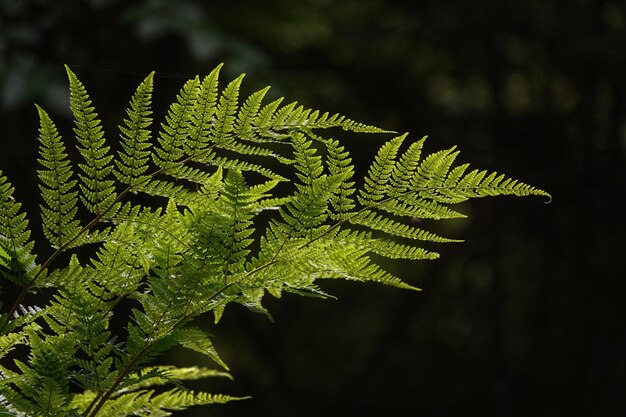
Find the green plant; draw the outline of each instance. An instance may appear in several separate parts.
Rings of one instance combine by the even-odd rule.
[[[454,148],[421,157],[424,138],[399,151],[408,135],[396,136],[381,147],[364,178],[356,178],[349,154],[337,141],[314,132],[335,128],[357,133],[390,133],[340,116],[306,109],[294,103],[282,105],[282,98],[263,105],[268,88],[255,92],[239,105],[240,76],[218,92],[219,66],[201,81],[197,76],[184,84],[153,141],[151,104],[153,73],[139,85],[126,112],[116,153],[112,153],[85,88],[69,68],[70,102],[80,163],[73,164],[51,118],[38,106],[40,122],[40,183],[43,232],[52,249],[47,254],[35,256],[26,216],[12,196],[13,188],[0,172],[0,270],[5,278],[22,289],[12,306],[1,317],[0,411],[5,414],[49,416],[83,416],[170,415],[169,411],[240,399],[187,390],[180,381],[215,376],[228,376],[228,369],[218,355],[208,334],[197,324],[212,312],[216,324],[229,303],[238,303],[268,315],[261,302],[266,291],[279,298],[283,292],[328,297],[315,281],[325,278],[372,281],[401,288],[417,289],[381,268],[371,254],[393,259],[436,259],[438,254],[420,247],[419,241],[453,242],[402,220],[411,217],[437,220],[465,217],[449,206],[471,198],[496,195],[549,196],[546,192],[494,173],[468,169],[468,164],[453,166],[458,153]],[[153,360],[176,345],[207,355],[224,370],[152,366]],[[24,305],[26,294],[38,291],[50,297],[44,306]],[[146,201],[135,194],[151,196]]]

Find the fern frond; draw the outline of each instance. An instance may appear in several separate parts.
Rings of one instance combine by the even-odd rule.
[[[405,282],[400,278],[384,270],[367,256],[368,248],[357,247],[339,248],[328,251],[329,257],[333,262],[333,267],[327,269],[327,275],[319,278],[336,278],[366,282],[373,282],[402,289],[419,290],[419,289]]]
[[[319,155],[316,155],[316,150],[312,145],[312,141],[306,139],[304,135],[299,133],[295,133],[292,138],[292,143],[294,150],[294,166],[297,170],[296,175],[301,182],[306,185],[311,186],[314,180],[319,179],[323,172],[322,159]]]
[[[355,207],[355,202],[352,196],[355,192],[355,181],[347,181],[354,176],[354,166],[351,164],[352,160],[344,147],[340,146],[338,141],[334,140],[329,140],[325,142],[328,150],[328,156],[327,161],[329,173],[333,175],[342,175],[345,179],[334,194],[330,201],[333,211],[330,215],[332,219],[342,221],[347,218],[347,214]]]
[[[122,393],[134,391],[141,389],[170,384],[176,384],[181,381],[192,380],[196,380],[211,377],[219,377],[233,379],[229,373],[201,367],[187,367],[179,368],[172,366],[158,366],[156,367],[144,367],[140,373],[131,373],[128,377],[128,382],[117,393]]]
[[[373,230],[377,230],[385,233],[391,235],[404,238],[442,243],[461,242],[463,240],[452,239],[441,237],[434,233],[406,224],[401,223],[373,211],[366,210],[357,215],[353,216],[349,219],[350,223],[365,226]]]
[[[176,332],[180,341],[179,344],[183,347],[205,355],[226,370],[229,369],[219,355],[212,342],[208,334],[197,328],[188,327],[186,328],[182,328]]]
[[[121,147],[115,160],[116,166],[114,173],[119,181],[133,189],[146,183],[150,177],[146,174],[150,157],[151,135],[149,128],[152,122],[152,112],[151,107],[154,73],[153,71],[138,86],[130,102],[130,106],[126,111],[127,116],[124,120],[124,126],[119,126],[121,133]]]
[[[281,97],[271,102],[266,105],[259,111],[257,116],[254,122],[257,132],[262,136],[267,138],[277,140],[275,141],[280,142],[279,139],[284,138],[289,136],[287,135],[280,135],[276,133],[271,130],[273,125],[272,120],[277,110],[284,99],[285,98]]]
[[[360,192],[359,200],[365,205],[370,205],[384,198],[389,192],[391,188],[391,184],[390,180],[395,166],[395,160],[399,149],[403,141],[407,138],[407,134],[396,137],[383,145],[378,152],[365,178],[364,186]]]
[[[229,145],[233,140],[232,132],[235,126],[236,114],[238,107],[239,90],[245,74],[242,74],[234,80],[230,82],[224,90],[217,106],[217,110],[215,116],[215,122],[212,127],[211,132],[211,140],[219,146]]]
[[[401,157],[397,164],[395,164],[392,173],[392,186],[396,193],[399,194],[406,191],[419,166],[423,147],[426,137],[426,135],[419,140],[410,145],[406,152]]]
[[[242,106],[240,111],[239,111],[234,131],[235,136],[243,139],[255,141],[255,133],[256,129],[254,123],[257,118],[262,102],[270,87],[263,88],[265,89],[257,91],[248,97]]]
[[[226,169],[234,169],[244,171],[255,172],[262,175],[267,178],[282,181],[286,181],[287,179],[269,169],[258,164],[250,163],[246,161],[241,161],[237,159],[222,157],[216,157],[208,162],[208,165],[220,167]]]
[[[0,335],[0,357],[4,357],[11,351],[20,345],[28,344],[28,334],[31,332],[35,332],[39,330],[40,326],[35,323],[30,323],[18,332],[9,333]]]
[[[35,256],[31,253],[35,243],[30,240],[30,231],[28,228],[28,221],[25,213],[21,212],[21,204],[14,199],[13,194],[14,189],[0,170],[0,246],[6,255],[3,262],[7,268],[0,269],[0,273],[6,278],[19,285],[25,285],[31,282],[37,271],[37,266],[35,262]]]
[[[342,128],[345,130],[354,132],[359,133],[373,133],[377,134],[384,133],[391,133],[395,134],[397,132],[379,128],[374,126],[356,122],[350,119],[346,119],[342,124]]]
[[[78,192],[74,191],[77,181],[73,178],[73,172],[60,136],[54,124],[46,112],[37,105],[40,121],[40,156],[39,163],[45,168],[38,171],[40,182],[39,186],[44,203],[41,207],[44,234],[53,247],[59,248],[76,237],[80,230],[79,222],[76,218],[77,210]]]
[[[188,148],[187,143],[189,133],[194,109],[197,104],[197,98],[200,86],[199,78],[196,77],[186,82],[178,94],[175,102],[171,104],[166,116],[166,123],[161,123],[161,129],[158,140],[159,146],[155,148],[155,152],[152,154],[154,163],[164,172],[172,175],[175,174],[172,170],[180,166],[180,161]]]
[[[0,242],[0,267],[8,267],[10,259],[9,255],[2,246],[3,244],[4,243]]]
[[[405,194],[396,198],[389,197],[375,205],[376,209],[383,211],[396,216],[426,219],[433,219],[437,220],[446,219],[455,219],[466,218],[467,216],[445,205],[441,204],[434,200],[426,198],[422,198],[414,193],[410,194]]]
[[[480,197],[503,195],[526,196],[535,195],[550,198],[550,194],[545,191],[494,172],[489,173],[485,171],[474,170],[457,180],[453,180],[447,179],[446,188],[450,189],[449,194],[453,197],[465,199]],[[456,186],[447,185],[456,183]]]
[[[279,210],[280,213],[285,222],[298,234],[312,234],[314,229],[323,224],[328,216],[327,209],[330,200],[345,178],[343,174],[336,175],[324,175],[313,180],[310,185],[297,185],[297,190],[291,201]]]
[[[392,259],[428,260],[433,260],[439,258],[439,253],[429,251],[418,247],[406,245],[383,239],[372,239],[369,243],[369,250],[372,252],[384,257]]]
[[[210,142],[210,136],[213,123],[213,119],[217,110],[218,88],[219,76],[222,65],[221,63],[207,76],[202,81],[199,87],[197,98],[197,103],[194,107],[193,114],[191,120],[189,139],[186,143],[185,154],[195,160],[204,160],[206,157],[207,147]]]
[[[68,338],[49,337],[44,341],[35,332],[28,332],[29,344],[32,348],[32,355],[29,359],[29,365],[17,360],[13,361],[20,374],[13,373],[7,381],[20,391],[22,399],[29,402],[25,410],[33,414],[50,417],[62,415],[68,411],[71,398],[69,391],[69,381],[66,377],[66,371],[71,362],[69,354],[72,350],[72,340]]]
[[[173,389],[157,395],[150,399],[149,409],[154,410],[180,410],[188,408],[192,406],[200,405],[219,404],[223,404],[234,401],[249,399],[252,397],[237,397],[220,394],[211,394],[203,392],[197,392],[178,389]]]
[[[84,174],[79,174],[80,182],[81,198],[86,208],[94,214],[99,215],[110,209],[116,197],[114,181],[108,178],[113,169],[112,160],[113,156],[108,154],[110,147],[105,145],[105,138],[98,115],[95,111],[86,89],[74,73],[66,66],[70,87],[70,105],[76,126],[74,130],[78,143],[78,149],[85,162],[78,166]]]

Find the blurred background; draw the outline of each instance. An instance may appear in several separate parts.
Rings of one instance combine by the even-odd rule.
[[[226,1],[100,0],[0,0],[0,167],[17,187],[16,195],[33,213],[38,205],[35,174],[37,123],[34,101],[48,110],[67,139],[71,128],[63,63],[69,65],[86,85],[112,139],[133,89],[150,70],[157,70],[155,97],[158,118],[186,79],[224,62],[223,81],[246,71],[245,94],[270,84],[273,94],[399,132],[410,131],[415,140],[428,133],[427,149],[433,151],[459,144],[462,161],[484,169],[497,170],[551,192],[554,199],[548,206],[538,199],[498,199],[474,201],[459,208],[471,218],[438,226],[441,233],[466,240],[464,244],[429,247],[442,253],[440,261],[387,265],[423,292],[419,293],[344,282],[323,282],[322,286],[340,299],[336,302],[292,297],[266,301],[276,323],[242,308],[230,307],[218,327],[209,327],[236,381],[209,381],[208,390],[255,397],[251,400],[186,413],[190,416],[351,416],[371,414],[437,416],[626,416],[626,329],[622,257],[626,218],[619,200],[625,191],[626,119],[626,8],[622,1],[594,0],[463,1],[303,0]],[[346,141],[361,172],[387,137],[355,136]],[[203,359],[175,353],[167,361],[189,365]]]

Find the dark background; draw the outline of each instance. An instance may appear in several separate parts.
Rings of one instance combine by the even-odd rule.
[[[323,282],[323,287],[340,298],[337,302],[292,297],[267,301],[276,323],[240,308],[230,307],[219,327],[210,329],[236,380],[209,383],[212,390],[255,397],[250,400],[186,414],[225,416],[413,415],[430,416],[626,416],[626,341],[622,263],[625,219],[619,200],[624,194],[626,143],[626,7],[619,1],[552,0],[506,1],[487,0],[394,2],[377,0],[162,1],[158,0],[24,1],[0,0],[0,167],[17,187],[17,197],[35,213],[37,202],[35,173],[37,122],[33,101],[47,108],[67,138],[71,138],[64,65],[69,64],[86,85],[112,139],[132,90],[150,70],[156,70],[157,117],[187,77],[206,74],[220,62],[225,62],[224,81],[246,71],[245,93],[272,84],[273,97],[284,95],[313,107],[342,113],[357,120],[421,137],[429,134],[428,149],[434,151],[457,144],[463,152],[460,158],[482,168],[501,171],[551,192],[555,200],[547,206],[538,199],[500,199],[474,201],[461,207],[471,218],[441,226],[438,230],[467,241],[463,244],[430,247],[444,255],[436,262],[389,264],[393,270],[425,291],[418,293],[344,282]],[[356,136],[346,142],[363,167],[386,137]],[[190,365],[197,359],[189,355],[168,357],[168,361]]]

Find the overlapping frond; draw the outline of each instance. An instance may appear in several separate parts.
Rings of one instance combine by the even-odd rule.
[[[413,290],[418,288],[383,268],[389,260],[432,260],[438,258],[435,245],[460,241],[429,231],[427,219],[436,220],[465,217],[453,205],[474,198],[497,195],[548,196],[547,192],[494,172],[470,170],[468,164],[455,165],[460,152],[455,148],[424,155],[425,137],[410,144],[409,134],[398,135],[382,145],[362,180],[357,176],[349,150],[328,134],[328,128],[356,133],[391,133],[335,114],[325,113],[279,98],[266,102],[269,86],[243,97],[243,74],[219,88],[221,64],[204,78],[194,77],[183,85],[158,128],[157,140],[152,140],[152,98],[154,73],[149,74],[134,91],[120,127],[121,138],[114,154],[107,145],[101,123],[83,84],[69,68],[70,102],[79,157],[77,179],[65,145],[51,117],[38,106],[40,143],[39,173],[43,234],[54,250],[41,264],[36,261],[26,215],[13,195],[14,189],[0,171],[0,274],[24,289],[7,314],[0,315],[0,356],[8,363],[0,365],[0,414],[51,416],[165,416],[192,406],[228,402],[239,398],[186,390],[182,382],[205,377],[231,376],[220,369],[153,367],[150,362],[170,349],[186,349],[205,356],[227,371],[202,317],[213,314],[216,324],[229,304],[236,303],[272,318],[262,302],[267,292],[279,298],[283,293],[328,298],[319,280],[338,279],[375,283]],[[50,302],[43,306],[24,305],[27,291],[49,286]]]

